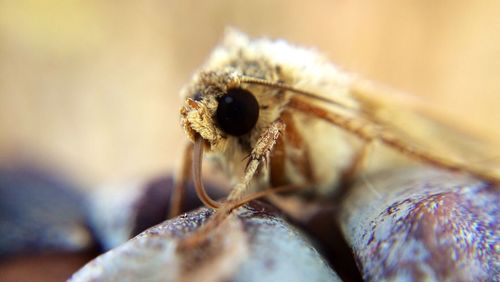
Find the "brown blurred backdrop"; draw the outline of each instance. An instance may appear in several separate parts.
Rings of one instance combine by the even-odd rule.
[[[500,103],[500,1],[395,1],[159,1],[32,1],[0,1],[0,164],[23,160],[56,166],[84,183],[93,185],[161,174],[177,165],[184,138],[178,124],[179,90],[221,37],[225,26],[234,26],[254,36],[280,37],[301,45],[314,46],[346,69],[391,86],[423,97],[469,127],[480,128],[499,139]]]

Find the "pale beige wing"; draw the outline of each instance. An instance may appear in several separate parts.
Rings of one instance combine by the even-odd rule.
[[[423,102],[402,94],[366,81],[361,81],[352,86],[352,96],[360,103],[361,109],[360,114],[370,121],[375,123],[407,143],[415,147],[429,152],[435,155],[458,162],[470,167],[474,171],[482,171],[500,179],[500,143],[484,138],[487,134],[478,135],[472,134],[461,126],[459,122],[452,122],[441,117],[434,112]]]

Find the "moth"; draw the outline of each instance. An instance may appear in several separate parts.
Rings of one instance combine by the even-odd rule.
[[[265,194],[272,188],[287,190],[298,188],[298,193],[312,197],[324,198],[336,193],[344,183],[366,171],[394,167],[408,163],[417,163],[466,174],[493,183],[500,182],[499,166],[494,160],[494,147],[485,147],[481,141],[435,119],[419,114],[418,108],[394,96],[392,92],[342,70],[314,50],[293,46],[283,40],[251,39],[239,31],[229,29],[220,45],[215,49],[206,63],[182,91],[184,102],[180,110],[182,126],[190,142],[186,150],[178,187],[182,187],[193,169],[195,187],[200,198],[208,207],[219,208],[232,203],[233,207],[247,202],[250,198]],[[205,153],[211,156],[229,176],[233,187],[225,203],[213,200],[205,193],[201,178],[201,163]],[[176,193],[173,211],[178,209],[182,193]],[[372,165],[366,165],[367,158]]]

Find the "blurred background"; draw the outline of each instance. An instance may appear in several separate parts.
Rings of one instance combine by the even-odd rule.
[[[180,103],[179,91],[221,38],[225,27],[233,26],[255,37],[283,38],[295,44],[313,47],[347,70],[400,90],[414,94],[431,103],[462,126],[500,140],[500,112],[497,108],[500,104],[500,1],[388,1],[221,1],[36,1],[0,1],[0,168],[17,172],[19,167],[34,167],[71,183],[67,185],[80,193],[102,195],[104,189],[125,195],[130,186],[115,184],[145,181],[171,172],[177,167],[185,139],[179,125],[178,111]],[[18,273],[0,262],[0,278],[13,277]],[[12,185],[4,189],[14,189]]]

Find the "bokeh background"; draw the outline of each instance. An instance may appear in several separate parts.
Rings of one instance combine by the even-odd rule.
[[[462,122],[488,131],[499,137],[500,105],[500,2],[494,1],[327,1],[186,1],[0,1],[0,162],[8,162],[22,157],[57,166],[81,180],[92,184],[163,173],[176,165],[184,138],[178,124],[179,90],[197,67],[201,65],[221,36],[226,26],[234,26],[254,36],[281,37],[297,44],[315,47],[344,68],[393,87],[422,96]]]
[[[463,126],[500,140],[500,2],[455,0],[429,1],[262,1],[111,1],[107,0],[91,1],[16,1],[0,0],[0,167],[19,163],[31,163],[52,168],[89,190],[98,189],[108,183],[149,178],[168,173],[177,167],[185,139],[179,126],[178,111],[180,103],[179,90],[201,64],[221,37],[226,26],[233,26],[253,36],[279,37],[300,45],[315,47],[345,69],[390,86],[421,97]]]

